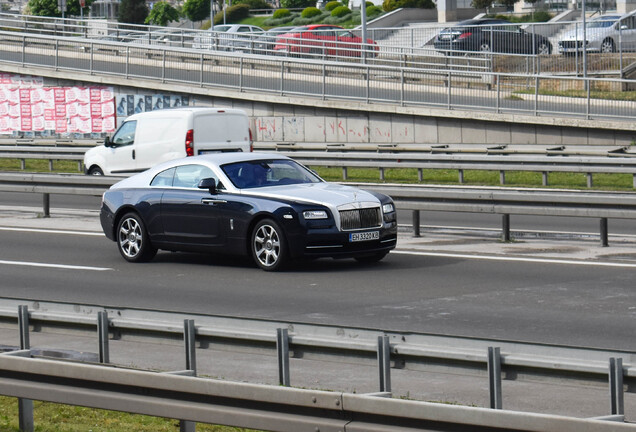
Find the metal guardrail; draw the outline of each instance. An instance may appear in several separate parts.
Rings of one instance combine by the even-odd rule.
[[[600,238],[602,246],[608,246],[608,219],[636,219],[636,193],[626,192],[600,192],[573,190],[560,190],[496,187],[439,186],[410,185],[357,184],[357,186],[376,191],[392,196],[398,209],[413,210],[413,230],[416,235],[420,235],[419,211],[439,211],[502,214],[502,238],[506,241],[510,241],[510,215],[531,215],[600,218]],[[111,185],[120,180],[120,177],[42,174],[0,173],[0,191],[44,193],[44,215],[48,216],[50,212],[49,194],[75,194],[99,196]]]
[[[338,418],[346,422],[346,429],[338,423],[333,430],[394,431],[400,425],[409,430],[457,430],[469,426],[483,426],[483,430],[568,431],[585,426],[597,431],[635,429],[633,425],[524,413],[519,413],[391,399],[390,365],[392,361],[402,369],[423,361],[466,370],[488,369],[491,408],[501,409],[501,378],[504,371],[509,378],[520,379],[535,374],[564,380],[573,379],[597,382],[608,379],[610,388],[619,390],[610,392],[611,415],[606,420],[624,421],[623,384],[627,382],[626,391],[634,391],[631,383],[636,375],[632,362],[634,354],[630,352],[610,351],[436,335],[222,317],[81,305],[1,299],[0,322],[13,322],[20,335],[21,346],[0,356],[0,394],[24,398],[67,403],[153,415],[170,416],[191,421],[218,423],[261,429],[287,431],[310,430],[332,430],[325,420]],[[202,349],[224,345],[240,347],[242,353],[251,346],[262,352],[264,344],[277,353],[280,385],[290,386],[289,364],[290,348],[297,358],[312,358],[312,352],[324,360],[326,355],[358,363],[364,358],[376,358],[380,375],[380,394],[350,395],[345,393],[314,391],[184,377],[172,377],[166,374],[197,375],[195,345]],[[38,356],[38,349],[31,349],[29,341],[29,325],[35,325],[39,331],[69,329],[75,335],[91,332],[99,339],[99,362],[109,364],[109,331],[125,341],[129,334],[138,342],[145,338],[155,343],[173,343],[178,336],[183,336],[187,370],[168,372],[163,374],[20,358]],[[369,418],[354,409],[356,398],[370,403]],[[265,417],[269,418],[270,423],[251,423]],[[228,415],[232,413],[235,417],[215,417],[214,413]],[[31,303],[35,310],[29,311],[24,303]],[[331,410],[342,411],[337,416]]]
[[[501,114],[543,115],[587,119],[633,120],[636,116],[636,102],[596,98],[596,90],[619,92],[635,84],[634,80],[565,76],[555,74],[491,72],[468,70],[457,71],[444,65],[437,67],[402,62],[383,64],[382,55],[365,63],[260,55],[247,56],[242,53],[209,51],[191,48],[145,45],[0,31],[0,36],[5,42],[0,48],[0,64],[40,67],[73,72],[79,80],[84,73],[87,80],[108,76],[143,79],[156,82],[215,88],[230,88],[245,92],[269,93],[279,96],[298,96],[328,100],[345,100],[366,103],[380,103],[395,106],[423,106],[445,109],[476,110]],[[543,95],[555,88],[577,90],[580,97]],[[481,83],[483,88],[471,88],[475,83]]]

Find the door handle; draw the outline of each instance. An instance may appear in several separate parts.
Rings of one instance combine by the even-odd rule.
[[[204,198],[200,201],[204,204],[208,205],[212,205],[224,203],[228,202],[224,200],[223,200]]]
[[[136,156],[135,150],[132,150],[132,158],[133,160],[137,157]]]

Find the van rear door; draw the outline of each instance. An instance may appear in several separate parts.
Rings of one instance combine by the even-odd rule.
[[[249,121],[247,115],[234,112],[220,112],[196,113],[193,120],[194,138],[194,155],[214,152],[240,151],[250,152]]]

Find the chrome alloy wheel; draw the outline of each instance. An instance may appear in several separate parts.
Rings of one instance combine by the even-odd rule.
[[[133,259],[139,255],[143,245],[143,239],[142,228],[135,218],[129,217],[122,221],[118,235],[118,240],[121,252],[128,258]]]
[[[276,228],[269,224],[263,224],[258,227],[254,235],[253,242],[253,247],[254,255],[261,267],[270,268],[274,266],[278,263],[281,253],[281,240]]]

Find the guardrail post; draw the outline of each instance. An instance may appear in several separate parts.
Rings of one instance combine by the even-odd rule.
[[[501,185],[505,185],[505,171],[501,170],[500,173],[500,183]]]
[[[462,184],[464,183],[464,171],[463,169],[459,169],[458,171],[459,183]]]
[[[388,334],[382,336],[378,336],[378,347],[377,352],[379,375],[380,392],[391,392],[391,384],[390,361],[390,343]]]
[[[610,403],[611,415],[624,415],[623,377],[622,358],[609,358],[609,375],[610,397]]]
[[[418,181],[421,182],[423,181],[423,169],[419,168],[418,169]],[[635,176],[635,185],[636,183],[636,174]]]
[[[33,409],[33,400],[18,398],[19,424],[19,430],[23,432],[34,432]],[[20,305],[18,308],[18,322],[20,337],[20,350],[30,350],[29,327],[29,317],[28,306],[24,305]]]
[[[607,247],[609,246],[608,237],[608,219],[606,218],[601,218],[600,221],[600,234],[601,246],[603,247]]]
[[[50,217],[50,194],[48,193],[44,193],[43,196],[43,217]]]
[[[548,172],[544,171],[543,173],[542,171],[542,185],[544,186],[548,186]]]
[[[346,180],[348,175],[348,172],[347,167],[343,167],[342,170],[343,181],[344,180]]]
[[[99,362],[103,364],[109,363],[109,322],[108,315],[106,311],[98,311],[97,316],[98,347],[98,352]]]
[[[412,215],[413,235],[415,237],[419,237],[421,236],[420,231],[420,211],[418,210],[413,210]]]
[[[508,214],[503,214],[502,217],[502,241],[506,242],[510,242],[511,240],[510,227],[510,215]]]
[[[290,374],[289,351],[289,343],[288,330],[284,328],[279,328],[277,331],[277,354],[278,360],[279,382],[280,385],[290,387]]]
[[[588,188],[592,188],[593,186],[593,178],[592,173],[587,173],[586,178],[587,176],[587,186]]]
[[[194,321],[193,319],[184,319],[184,337],[185,359],[185,369],[193,372],[193,376],[196,376],[196,332]],[[196,422],[184,420],[180,420],[180,432],[196,432]]]
[[[383,167],[380,167],[379,170],[380,180],[383,181],[385,180],[385,172]]]
[[[502,397],[501,374],[501,362],[500,347],[488,347],[488,370],[489,380],[490,402],[490,409],[502,409]]]
[[[196,377],[196,331],[194,321],[193,319],[184,319],[184,337],[185,359],[185,368],[192,371]]]

